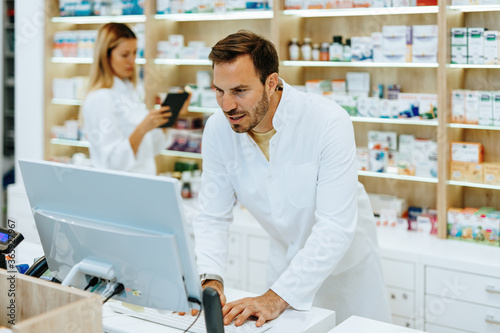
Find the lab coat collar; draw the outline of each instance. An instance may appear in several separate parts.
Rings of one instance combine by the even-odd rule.
[[[287,110],[286,109],[286,102],[289,97],[290,91],[293,88],[289,85],[281,78],[280,79],[283,85],[282,95],[272,120],[273,126],[278,133],[280,130],[286,123],[287,116],[286,115]]]
[[[133,85],[131,81],[127,79],[123,80],[116,76],[114,76],[113,86],[112,88],[120,92],[125,93],[129,93],[134,90],[134,89]]]

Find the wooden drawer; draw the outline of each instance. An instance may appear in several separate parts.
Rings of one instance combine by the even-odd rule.
[[[415,323],[414,319],[406,317],[396,316],[393,315],[392,318],[392,322],[395,326],[396,325],[409,328],[415,328]]]
[[[437,296],[427,295],[425,299],[425,322],[430,324],[439,325],[451,328],[473,332],[484,333],[496,333],[500,332],[500,309],[456,300],[452,300]]]
[[[415,313],[415,297],[413,292],[405,290],[398,289],[387,287],[387,291],[389,296],[389,302],[392,315],[397,315],[406,317],[410,317],[414,318],[415,316],[414,311]]]
[[[406,262],[392,259],[382,258],[382,266],[385,284],[391,287],[402,288],[410,290],[414,290],[415,286],[415,267],[413,263]]]
[[[268,256],[269,239],[264,237],[252,236],[248,236],[248,255],[249,259],[263,262],[267,262]]]
[[[495,307],[500,308],[500,278],[491,277],[483,275],[469,273],[432,267],[426,266],[426,283],[425,287],[426,293],[447,298],[467,301]],[[498,328],[500,333],[500,325]]]

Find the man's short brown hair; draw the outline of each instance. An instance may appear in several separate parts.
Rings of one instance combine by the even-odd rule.
[[[256,71],[259,76],[262,83],[265,84],[267,78],[270,74],[279,73],[279,58],[274,44],[269,40],[259,35],[247,30],[240,30],[237,32],[229,35],[215,44],[212,48],[208,58],[213,62],[213,65],[223,63],[230,63],[234,61],[240,56],[248,54],[252,59]]]

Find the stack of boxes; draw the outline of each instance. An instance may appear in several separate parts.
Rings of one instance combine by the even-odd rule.
[[[492,65],[499,64],[499,31],[490,31],[482,27],[474,28],[459,27],[459,28],[451,28],[451,64],[465,64]]]
[[[468,207],[463,209],[459,208],[449,208],[447,216],[447,230],[448,238],[478,243],[495,246],[499,246],[500,230],[500,211],[492,207],[484,207],[478,208]]]
[[[416,138],[412,135],[399,135],[399,151],[397,141],[397,133],[393,132],[375,131],[368,131],[368,149],[358,148],[357,153],[358,169],[369,171],[433,178],[437,178],[437,144],[434,140]]]
[[[450,168],[451,180],[467,182],[480,183],[491,185],[500,185],[500,163],[498,162],[483,163],[484,149],[481,143],[465,142],[451,142],[451,161]]]
[[[500,126],[500,91],[484,91],[462,90],[452,90],[452,112],[451,121],[454,123],[459,123],[476,124],[486,126]]]
[[[206,43],[203,41],[189,41],[187,46],[185,46],[184,35],[169,35],[168,40],[166,41],[159,41],[157,44],[157,57],[161,59],[208,59],[208,56],[212,48],[206,46]]]
[[[144,8],[145,0],[59,0],[60,16],[73,16],[116,15],[140,15],[144,14]]]

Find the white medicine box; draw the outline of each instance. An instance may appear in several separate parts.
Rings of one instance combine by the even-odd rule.
[[[484,64],[484,28],[467,28],[468,54],[468,64]]]
[[[484,31],[484,64],[499,64],[499,31]]]
[[[468,54],[467,37],[467,28],[451,28],[451,64],[466,64],[468,60],[467,58]]]

